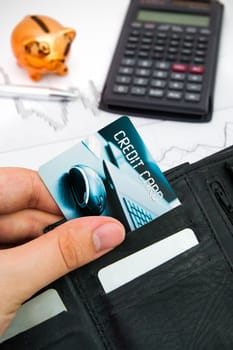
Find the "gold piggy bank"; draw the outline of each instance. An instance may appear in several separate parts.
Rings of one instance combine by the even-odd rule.
[[[37,81],[41,79],[42,75],[50,73],[54,73],[60,75],[64,75],[68,73],[68,68],[66,64],[72,42],[74,40],[76,33],[74,29],[64,27],[59,23],[53,19],[47,16],[29,15],[24,18],[21,22],[17,24],[12,33],[11,40],[12,48],[17,60],[18,65],[27,69],[29,75],[32,80]]]

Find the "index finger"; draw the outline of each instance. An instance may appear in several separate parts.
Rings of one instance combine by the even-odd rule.
[[[30,208],[37,209],[60,215],[61,213],[58,207],[44,184],[40,178],[38,172],[28,169],[24,168],[8,167],[0,168],[0,214],[5,214],[15,212],[24,209]]]

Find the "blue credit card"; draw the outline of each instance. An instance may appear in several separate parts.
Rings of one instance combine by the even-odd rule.
[[[129,231],[138,228],[181,204],[170,184],[155,162],[136,129],[128,117],[122,117],[93,134],[40,167],[39,172],[42,179],[48,188],[67,220],[88,215],[108,215],[119,219]]]

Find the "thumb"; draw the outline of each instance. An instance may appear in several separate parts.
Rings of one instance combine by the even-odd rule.
[[[1,251],[0,257],[2,274],[0,284],[0,291],[6,291],[6,300],[14,300],[14,303],[19,305],[34,294],[39,290],[65,274],[99,257],[113,248],[122,242],[125,236],[125,231],[123,226],[115,219],[108,217],[95,216],[97,217],[86,217],[77,219],[67,222],[46,234],[35,239],[23,245],[6,250]],[[0,296],[4,301],[4,296]]]

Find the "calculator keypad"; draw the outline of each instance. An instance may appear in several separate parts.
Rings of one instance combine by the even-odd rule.
[[[208,49],[208,44],[210,33],[209,28],[199,28],[193,27],[173,26],[164,24],[158,25],[151,23],[132,22],[130,30],[121,61],[116,77],[113,92],[119,94],[137,96],[147,96],[152,99],[156,99],[174,101],[183,101],[191,103],[196,103],[200,102],[205,72],[205,61]]]

